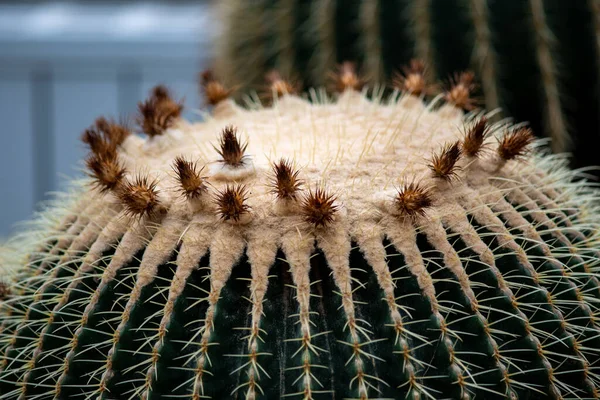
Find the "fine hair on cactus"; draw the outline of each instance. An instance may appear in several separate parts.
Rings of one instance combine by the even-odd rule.
[[[0,248],[0,400],[128,399],[374,399],[596,399],[600,397],[600,242],[598,192],[579,172],[568,169],[566,157],[549,154],[529,128],[476,107],[472,94],[474,75],[459,73],[445,94],[429,99],[424,64],[415,61],[402,71],[388,92],[366,86],[353,63],[343,63],[332,75],[336,94],[317,89],[301,94],[278,74],[269,75],[269,99],[250,93],[242,105],[228,96],[232,93],[210,71],[201,75],[210,108],[202,122],[190,123],[181,119],[182,104],[163,86],[156,87],[139,107],[135,128],[100,117],[82,136],[90,151],[86,163],[89,175],[61,194],[22,231]]]

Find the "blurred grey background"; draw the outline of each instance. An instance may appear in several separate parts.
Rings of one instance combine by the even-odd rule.
[[[198,72],[209,66],[211,43],[215,33],[214,14],[208,1],[85,1],[73,2],[41,1],[33,2],[0,0],[0,239],[14,230],[15,223],[29,219],[37,204],[48,197],[48,193],[64,187],[68,177],[81,176],[82,161],[85,151],[79,139],[82,131],[101,115],[117,117],[134,114],[137,102],[145,97],[151,87],[163,82],[179,97],[185,97],[187,119],[198,119],[196,111],[201,105],[197,81]]]

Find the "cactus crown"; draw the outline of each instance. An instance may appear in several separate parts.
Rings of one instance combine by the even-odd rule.
[[[472,76],[459,75],[442,105],[439,97],[428,103],[408,92],[370,100],[357,90],[360,79],[348,63],[340,71],[340,93],[334,99],[313,91],[309,100],[290,94],[294,87],[275,75],[271,75],[272,106],[265,108],[253,102],[247,110],[225,98],[228,91],[209,73],[202,82],[215,109],[202,123],[190,124],[178,118],[182,107],[160,86],[141,105],[138,122],[146,136],[129,135],[128,129],[102,119],[83,136],[92,153],[88,163],[94,185],[81,185],[54,205],[2,256],[12,278],[0,286],[0,399],[110,399],[225,398],[268,399],[287,398],[428,399],[598,398],[600,337],[596,299],[599,295],[597,193],[565,169],[563,159],[541,153],[527,128],[514,127],[507,121],[489,122],[492,115],[477,110],[466,115],[457,106],[471,107]],[[423,68],[415,63],[401,78],[406,89],[423,87],[415,83]]]

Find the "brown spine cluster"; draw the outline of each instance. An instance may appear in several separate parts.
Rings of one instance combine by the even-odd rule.
[[[489,134],[489,127],[487,123],[487,119],[484,117],[482,117],[469,129],[465,131],[464,137],[462,143],[462,153],[468,157],[477,157],[481,152],[484,148],[484,144],[485,140]]]
[[[518,128],[511,131],[507,131],[500,141],[497,149],[499,157],[503,160],[511,160],[521,158],[527,154],[530,146],[534,140],[534,137],[531,129],[523,127],[524,128]]]
[[[428,165],[434,177],[449,182],[458,177],[457,172],[460,169],[457,163],[461,156],[461,151],[460,142],[455,142],[453,143],[444,145],[440,152],[433,154],[430,162]]]
[[[81,138],[82,142],[87,145],[92,153],[103,158],[115,158],[117,154],[117,149],[131,133],[128,127],[124,124],[119,124],[113,121],[110,121],[103,117],[100,117],[96,120],[94,125],[84,131]]]
[[[335,215],[338,210],[337,204],[335,206],[336,197],[328,192],[322,187],[317,187],[314,191],[310,189],[302,204],[302,211],[305,221],[318,227],[320,226],[324,227],[333,222]]]
[[[221,162],[234,167],[238,167],[243,164],[245,157],[245,152],[248,144],[247,142],[242,144],[237,134],[237,128],[231,125],[224,128],[221,134],[219,144],[219,148],[215,148],[218,153],[221,157]]]
[[[91,154],[86,160],[86,165],[90,172],[88,176],[94,178],[96,187],[103,193],[111,191],[117,190],[122,183],[126,173],[124,166],[118,161],[117,157],[112,158],[108,157],[103,157],[96,154]]]
[[[473,98],[473,93],[477,88],[475,81],[475,76],[473,72],[469,71],[465,71],[454,75],[450,80],[449,87],[445,94],[445,99],[459,108],[467,110],[471,110],[475,109],[479,102],[477,99]]]
[[[137,121],[144,133],[151,137],[163,134],[168,129],[174,126],[176,120],[180,117],[183,107],[182,103],[174,101],[166,87],[159,85],[152,90],[151,95],[147,100],[138,104],[138,113]]]
[[[411,182],[403,185],[398,191],[398,194],[396,198],[396,205],[400,214],[409,218],[414,219],[420,216],[425,216],[426,210],[432,206],[433,202],[431,194],[429,189],[422,186],[415,182]]]
[[[175,158],[173,165],[173,169],[176,173],[176,177],[180,185],[181,192],[186,198],[191,199],[199,198],[201,196],[207,191],[206,180],[208,178],[201,175],[203,169],[198,169],[197,163],[187,160],[180,156]]]
[[[104,133],[105,137],[115,146],[120,146],[131,133],[128,121],[123,120],[119,123],[113,120],[109,120],[104,117],[100,117],[95,120],[95,125],[98,130]]]
[[[296,94],[298,91],[298,85],[291,82],[287,80],[283,79],[279,72],[275,70],[273,70],[266,74],[265,78],[269,87],[269,96],[275,95],[276,97],[280,97],[287,94]]]
[[[228,221],[239,222],[242,216],[248,213],[250,209],[249,205],[246,204],[248,193],[247,187],[241,184],[235,185],[228,185],[222,191],[218,191],[216,197],[217,211],[223,221]]]
[[[339,92],[343,92],[348,89],[359,91],[361,90],[365,83],[363,79],[359,76],[357,72],[355,63],[348,61],[346,61],[337,67],[337,72],[332,74],[333,87],[335,91]]]
[[[106,158],[116,158],[117,154],[117,147],[103,132],[99,130],[95,127],[90,127],[84,131],[81,138],[82,142],[88,146],[91,153],[99,157]]]
[[[213,106],[228,98],[233,90],[225,88],[221,82],[217,80],[212,71],[208,70],[202,72],[200,77],[201,85],[207,99],[207,103]]]
[[[153,88],[151,92],[151,96],[158,100],[159,102],[166,101],[170,101],[171,99],[171,95],[169,90],[166,86],[162,85],[158,85]]]
[[[89,146],[91,153],[86,160],[86,164],[89,170],[89,176],[95,179],[95,184],[102,192],[106,192],[117,189],[122,182],[126,172],[124,167],[118,160],[117,149],[131,133],[128,127],[124,124],[119,124],[100,116],[95,122],[95,124],[84,132],[82,136],[82,141]]]
[[[289,199],[296,200],[298,191],[302,185],[302,181],[298,177],[299,171],[294,169],[293,163],[282,158],[281,160],[273,165],[274,178],[271,184],[272,189],[271,192],[275,194],[280,199]]]
[[[429,88],[426,82],[424,74],[425,72],[425,64],[420,60],[412,59],[409,65],[403,67],[401,72],[395,72],[392,83],[394,87],[401,91],[405,91],[417,96],[428,93]]]
[[[126,181],[122,184],[117,192],[118,196],[125,208],[125,213],[131,216],[140,218],[146,215],[151,217],[155,215],[156,211],[159,209],[160,203],[158,196],[157,184],[157,180],[152,180],[146,175],[139,174],[131,181]]]

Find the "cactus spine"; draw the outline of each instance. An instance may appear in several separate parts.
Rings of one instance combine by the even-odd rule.
[[[313,90],[307,99],[276,91],[269,108],[253,102],[246,110],[227,98],[228,90],[208,74],[204,80],[213,110],[202,123],[190,124],[178,118],[182,107],[160,86],[140,106],[139,124],[148,137],[124,134],[124,127],[101,118],[83,137],[92,152],[88,163],[92,177],[43,213],[30,230],[10,243],[2,261],[10,272],[10,290],[0,302],[0,399],[134,399],[203,398],[276,399],[280,398],[433,399],[598,398],[600,346],[597,301],[599,294],[597,192],[566,168],[564,158],[544,154],[532,140],[531,130],[505,121],[489,122],[493,114],[475,111],[467,113],[440,98],[428,103],[407,92],[368,100],[347,64],[337,85],[349,87],[333,98]],[[445,98],[469,104],[469,91],[458,95]]]

